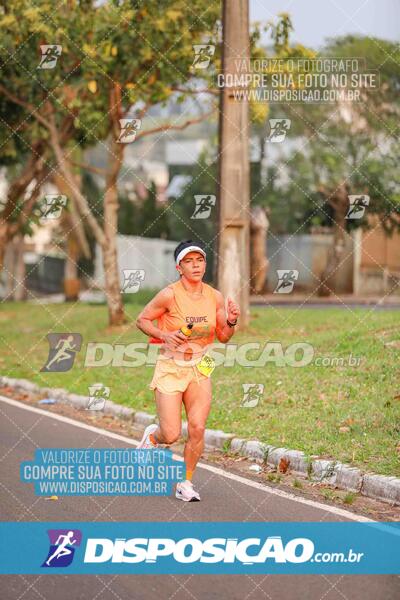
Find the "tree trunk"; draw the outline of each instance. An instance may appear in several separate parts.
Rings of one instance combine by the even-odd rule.
[[[41,180],[41,176],[46,169],[43,155],[45,147],[43,143],[39,142],[32,147],[33,152],[25,168],[10,185],[7,195],[6,203],[0,214],[0,274],[3,268],[4,261],[7,244],[18,231],[15,221],[15,212],[18,202],[25,192],[34,178]]]
[[[80,283],[78,269],[78,261],[81,255],[88,259],[91,254],[84,227],[76,209],[74,196],[71,187],[66,179],[58,173],[53,174],[53,181],[59,192],[67,197],[67,210],[63,210],[62,215],[62,226],[66,238],[65,242],[66,246],[66,258],[64,270],[64,286],[65,302],[77,301],[79,297]],[[81,175],[76,173],[75,178],[76,185],[81,188]]]
[[[26,186],[23,190],[20,185],[10,188],[10,192],[7,202],[8,210],[3,212],[0,219],[0,275],[4,264],[9,273],[5,276],[6,282],[8,274],[8,284],[13,290],[15,286],[10,278],[10,272],[19,278],[18,280],[25,283],[15,288],[15,292],[11,292],[12,297],[16,300],[21,300],[26,298],[24,255],[24,239],[23,230],[37,202],[44,181],[50,172],[50,168],[43,162],[36,171],[35,180],[35,185],[28,199],[24,201],[22,211],[17,221],[8,219],[12,218],[13,213],[9,211],[9,202],[13,203],[15,210],[18,200],[17,194],[21,194],[26,192]],[[11,265],[7,267],[7,256],[9,247],[10,249]]]
[[[69,235],[73,235],[78,246],[78,259],[81,254],[86,258],[90,258],[91,255],[90,248],[82,221],[76,208],[74,193],[68,180],[63,177],[59,173],[55,173],[52,178],[55,185],[61,194],[67,195],[67,210],[63,212],[64,227],[67,234]],[[81,187],[81,177],[77,174],[74,178],[77,186]]]
[[[92,213],[86,199],[81,192],[78,185],[71,166],[68,161],[65,155],[59,139],[57,129],[54,124],[53,124],[50,130],[51,144],[55,154],[60,171],[60,176],[64,177],[69,188],[71,196],[74,200],[81,217],[85,219],[91,229],[96,240],[101,246],[105,245],[106,241],[103,230]]]
[[[327,264],[321,277],[321,284],[318,290],[318,295],[327,297],[335,292],[335,279],[336,273],[343,259],[345,247],[346,221],[346,216],[348,208],[348,189],[346,184],[342,184],[326,199],[334,210],[334,224],[333,231],[334,237],[332,247],[328,255],[328,259]]]
[[[40,192],[41,187],[53,169],[48,159],[48,146],[46,141],[41,140],[33,144],[30,158],[25,168],[11,184],[7,196],[6,204],[3,210],[0,214],[0,272],[1,274],[7,244],[16,234],[22,230],[30,217]],[[18,202],[26,191],[29,185],[35,178],[36,184],[29,198],[24,202],[22,211],[17,221],[13,218]],[[66,143],[70,137],[72,133],[71,127],[72,123],[70,114],[68,116],[61,127],[59,140],[61,145]]]
[[[25,271],[24,254],[24,236],[21,234],[16,234],[7,246],[7,250],[5,254],[4,266],[6,279],[5,292],[5,299],[10,300],[21,301],[26,299]]]
[[[117,237],[118,211],[119,205],[117,184],[118,174],[122,163],[123,151],[123,144],[112,142],[112,149],[113,163],[106,180],[106,189],[104,199],[104,232],[106,239],[106,243],[102,250],[103,264],[105,284],[105,292],[107,299],[109,314],[109,321],[110,325],[119,325],[123,324],[127,321],[124,310],[121,291],[117,251]]]
[[[252,294],[261,294],[265,289],[265,284],[269,263],[267,256],[267,234],[269,226],[269,222],[265,210],[260,206],[256,206],[251,209],[250,234],[250,254],[251,258],[250,265],[250,271],[251,275],[250,284]]]
[[[114,130],[111,142],[111,168],[107,171],[106,188],[104,199],[104,231],[101,227],[92,213],[85,198],[79,189],[73,173],[59,142],[57,130],[53,122],[51,128],[51,140],[61,173],[65,178],[70,186],[71,192],[81,215],[86,220],[102,250],[105,285],[105,291],[109,313],[109,325],[120,325],[126,322],[120,287],[117,254],[116,237],[117,233],[118,201],[117,181],[122,162],[124,150],[124,145],[116,142],[118,136]],[[114,120],[118,122],[118,111],[121,105],[121,90],[116,91],[112,88],[110,92],[110,112]]]
[[[8,215],[8,217],[5,216],[5,211],[1,213],[0,220],[0,275],[5,261],[7,246],[13,240],[15,236],[22,232],[26,223],[31,215],[39,196],[43,182],[47,177],[50,171],[50,167],[44,166],[37,174],[35,186],[32,191],[30,196],[24,203],[22,211],[17,221],[13,220],[7,220],[12,218],[12,213]],[[17,198],[15,198],[15,208],[17,204]]]
[[[20,233],[15,239],[17,248],[16,248],[15,271],[15,278],[18,283],[15,288],[14,295],[14,301],[20,301],[25,300],[27,296],[26,279],[26,271],[24,259],[24,235]]]
[[[0,277],[4,266],[5,254],[6,249],[9,238],[8,232],[9,224],[5,219],[0,218]]]
[[[79,280],[78,267],[77,263],[79,259],[79,248],[74,235],[70,231],[67,234],[66,247],[66,257],[64,269],[64,287],[65,301],[68,302],[77,301],[79,298],[80,281]]]

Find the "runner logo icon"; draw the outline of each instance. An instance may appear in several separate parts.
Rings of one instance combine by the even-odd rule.
[[[82,533],[80,530],[56,529],[51,529],[47,531],[49,537],[50,545],[47,557],[41,566],[44,567],[56,568],[69,566],[73,560],[76,547],[81,545],[82,537]]]
[[[72,368],[75,358],[76,352],[80,351],[82,342],[82,336],[77,333],[51,333],[46,336],[48,340],[50,348],[46,364],[42,367],[41,371],[50,372],[66,372]]]

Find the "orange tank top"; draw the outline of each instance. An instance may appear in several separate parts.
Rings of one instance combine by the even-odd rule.
[[[190,295],[180,280],[167,286],[173,290],[174,296],[170,309],[158,319],[158,327],[164,331],[175,331],[179,329],[184,325],[193,324],[192,333],[187,342],[183,342],[179,347],[178,353],[187,355],[190,360],[190,355],[197,356],[204,354],[208,345],[214,341],[216,324],[216,317],[217,303],[214,288],[208,284],[202,283],[201,295],[197,296]]]

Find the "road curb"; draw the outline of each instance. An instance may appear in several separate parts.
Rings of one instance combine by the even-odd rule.
[[[358,468],[337,461],[322,459],[315,455],[308,456],[301,451],[277,447],[255,440],[248,440],[220,430],[205,429],[205,444],[208,449],[225,450],[241,455],[276,468],[279,470],[288,469],[295,474],[307,477],[312,481],[331,485],[337,488],[362,495],[394,505],[400,505],[400,478],[372,473],[364,473]],[[0,384],[19,390],[42,394],[54,399],[63,404],[67,404],[84,410],[88,406],[89,397],[71,393],[62,388],[42,388],[28,380],[11,378],[4,376],[0,376]],[[156,415],[134,410],[107,400],[102,413],[127,420],[143,428],[158,421]],[[182,434],[187,436],[187,422],[182,422]]]

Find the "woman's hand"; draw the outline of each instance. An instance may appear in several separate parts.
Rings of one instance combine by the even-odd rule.
[[[232,323],[235,322],[240,315],[240,310],[238,305],[229,297],[227,299],[227,317],[228,321]]]
[[[186,342],[189,338],[183,334],[180,330],[175,330],[177,331],[167,332],[163,332],[162,338],[165,343],[167,347],[174,349],[178,346],[182,344],[182,342]]]

